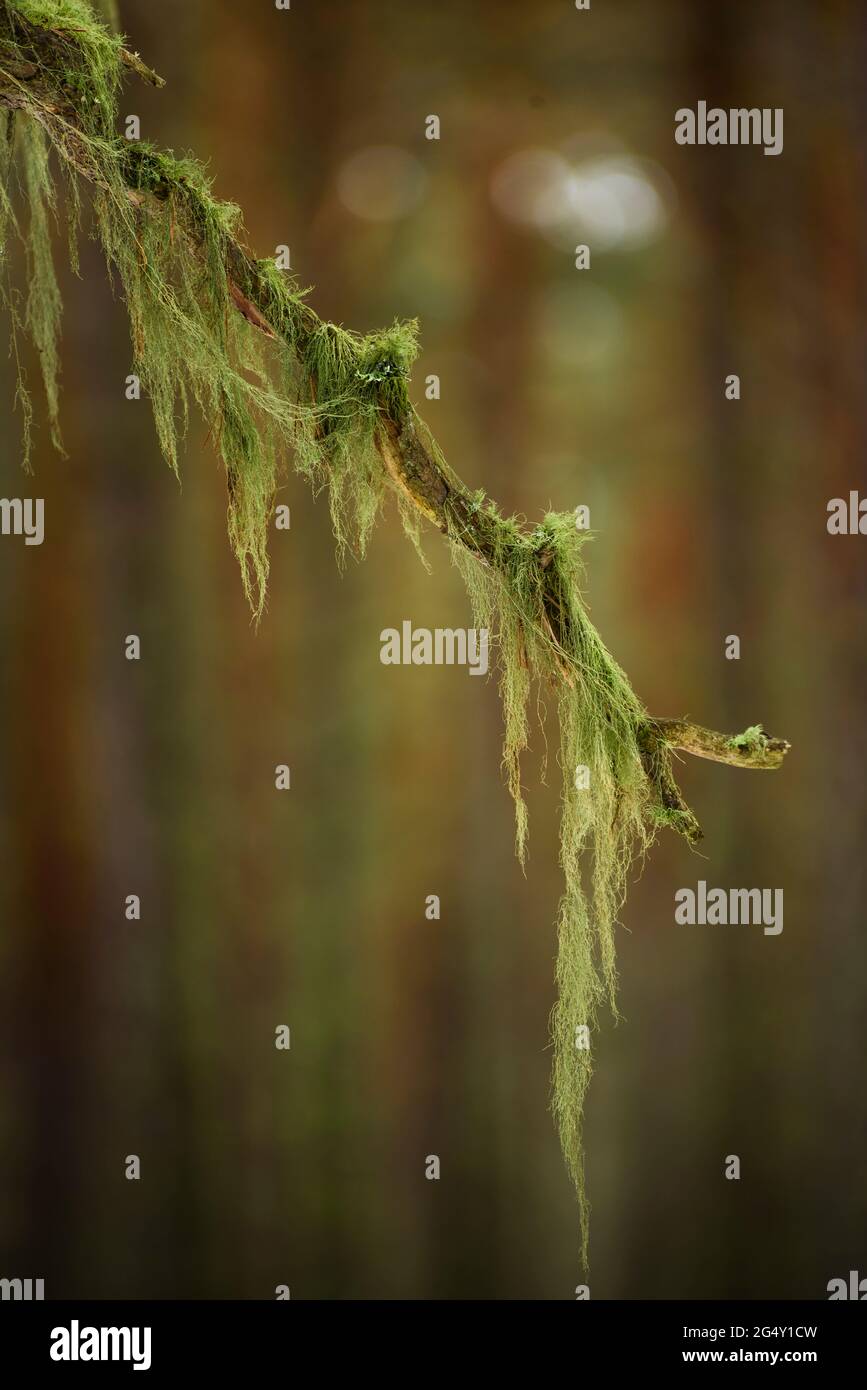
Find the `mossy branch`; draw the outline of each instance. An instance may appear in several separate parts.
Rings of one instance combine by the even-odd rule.
[[[380,419],[375,441],[391,483],[416,511],[484,562],[491,564],[497,551],[491,529],[502,521],[488,508],[478,507],[476,496],[445,468],[430,440],[424,440],[415,411],[405,400],[383,392],[379,401]],[[64,5],[7,5],[0,17],[0,41],[5,49],[12,40],[15,52],[31,52],[32,60],[0,59],[0,106],[28,111],[50,129],[55,120],[63,121],[60,150],[89,180],[98,181],[99,168],[88,156],[86,131],[80,129],[75,89],[63,95],[63,59],[86,26],[63,22],[62,12],[54,24],[35,22],[40,12],[63,11]],[[273,262],[256,260],[240,239],[227,234],[223,242],[228,289],[235,309],[266,338],[282,337],[301,356],[322,332],[338,329],[325,323],[301,300],[289,306],[273,273]],[[179,196],[187,202],[191,226],[207,227],[211,192],[185,176],[177,161],[135,141],[119,146],[128,199],[138,207],[147,194],[161,202]],[[790,744],[763,736],[748,746],[743,737],[719,734],[686,720],[649,720],[642,732],[648,745],[658,742],[694,755],[746,768],[777,768]],[[136,54],[118,42],[115,49],[120,65],[158,88],[165,81]],[[556,611],[558,624],[564,616],[550,594],[543,594],[545,612]],[[572,683],[568,660],[562,660],[561,678]],[[561,633],[557,645],[569,650],[568,634]],[[670,790],[659,787],[663,805],[671,799]],[[205,234],[192,249],[201,254]],[[544,554],[539,564],[546,573]]]
[[[669,719],[651,720],[652,731],[670,747],[703,758],[738,767],[769,770],[779,768],[791,745],[785,740],[766,734],[761,725],[752,726],[741,734],[730,736],[709,730],[685,720]]]
[[[361,555],[388,489],[395,494],[404,528],[417,547],[422,518],[442,531],[466,583],[477,626],[488,628],[497,643],[505,719],[504,768],[516,808],[518,854],[524,859],[527,825],[519,759],[529,740],[528,706],[534,682],[557,693],[563,782],[560,857],[566,883],[560,909],[554,1037],[553,1103],[568,1166],[580,1196],[583,1253],[588,1239],[581,1136],[584,1096],[592,1069],[589,1050],[575,1051],[575,1027],[594,1023],[601,1002],[616,1008],[615,927],[633,860],[646,849],[659,826],[672,827],[694,845],[702,831],[676,785],[672,764],[673,749],[752,769],[778,767],[789,745],[754,726],[731,738],[686,721],[652,718],[593,626],[581,599],[583,535],[569,514],[549,513],[534,527],[503,515],[485,493],[472,491],[453,473],[409,400],[407,383],[418,348],[414,321],[362,336],[320,319],[293,278],[248,250],[239,208],[216,199],[201,164],[117,135],[117,101],[121,80],[129,71],[158,87],[162,80],[79,0],[0,0],[0,250],[9,231],[19,231],[27,249],[29,281],[26,303],[0,279],[18,361],[18,331],[27,331],[39,352],[53,439],[60,446],[58,407],[60,297],[53,269],[51,230],[57,200],[49,154],[53,149],[66,176],[70,253],[74,268],[81,182],[89,185],[97,235],[125,298],[131,324],[133,368],[151,400],[161,449],[174,469],[191,402],[202,408],[227,469],[229,534],[256,617],[263,611],[268,572],[267,531],[287,455],[317,491],[326,488],[340,555],[351,544]],[[25,463],[29,455],[31,409],[25,374],[19,371],[17,400],[23,412]],[[16,211],[15,172],[29,210],[29,226],[21,232]]]

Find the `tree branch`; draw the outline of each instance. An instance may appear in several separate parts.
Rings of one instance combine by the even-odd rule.
[[[654,719],[650,727],[669,747],[702,758],[728,764],[732,766],[759,769],[774,769],[780,766],[791,745],[788,741],[766,734],[761,726],[754,726],[742,734],[732,737],[709,730],[685,720],[667,719]]]
[[[444,466],[413,408],[396,416],[383,391],[376,444],[390,482],[412,508],[488,566],[502,564],[495,542],[494,519],[461,481]],[[0,107],[24,110],[47,127],[63,123],[60,148],[77,172],[94,183],[99,181],[79,128],[74,91],[65,92],[62,74],[62,46],[74,40],[72,30],[39,27],[8,7],[0,8],[0,40],[8,36],[8,55],[0,49]],[[731,738],[683,719],[649,719],[637,729],[643,766],[665,820],[694,843],[702,833],[672,777],[664,750],[673,749],[738,767],[770,769],[779,767],[790,745],[784,740],[767,736],[759,725]],[[270,339],[282,336],[275,315],[273,288],[259,262],[241,242],[227,234],[225,242],[226,271],[232,303],[250,324]],[[569,634],[562,626],[569,621],[556,592],[553,568],[550,580],[543,555],[538,568],[547,589],[542,599],[555,648],[569,649]],[[124,162],[129,200],[138,206],[147,198],[161,199],[160,186],[143,186],[136,169],[149,153],[131,141]],[[324,324],[308,304],[301,304],[292,325],[290,346],[300,353]],[[119,49],[120,64],[154,86],[164,83],[135,53]],[[573,683],[568,661],[558,662],[563,680]]]

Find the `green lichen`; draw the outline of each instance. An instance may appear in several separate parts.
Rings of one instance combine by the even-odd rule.
[[[601,1004],[607,1004],[617,1017],[615,928],[632,862],[648,847],[655,830],[654,807],[642,766],[638,732],[647,715],[624,673],[607,650],[581,602],[582,552],[588,533],[576,530],[572,514],[550,514],[527,536],[514,520],[501,518],[489,504],[481,507],[491,524],[492,562],[475,555],[463,544],[459,527],[452,532],[452,554],[469,590],[476,624],[496,634],[501,695],[505,714],[504,765],[516,808],[517,852],[524,859],[528,819],[521,789],[520,759],[528,743],[532,690],[556,689],[560,732],[559,760],[563,784],[559,856],[566,884],[558,913],[557,998],[551,1021],[553,1043],[552,1104],[569,1172],[579,1194],[583,1257],[587,1256],[589,1206],[586,1198],[582,1130],[585,1096],[592,1072],[592,1050],[581,1045],[583,1024],[592,1036]]]
[[[761,724],[749,727],[741,733],[733,736],[727,741],[729,746],[742,752],[753,753],[761,751],[767,742],[767,737]]]
[[[192,403],[202,410],[225,465],[228,485],[228,530],[254,614],[262,615],[268,576],[267,529],[285,460],[291,456],[315,487],[327,486],[340,555],[351,545],[363,552],[384,495],[386,478],[374,438],[381,411],[406,409],[406,380],[416,349],[416,325],[411,323],[364,336],[319,321],[313,333],[304,329],[304,292],[271,261],[254,264],[260,300],[263,292],[274,337],[269,344],[236,308],[235,295],[244,288],[229,281],[230,248],[244,238],[240,209],[214,196],[210,177],[198,161],[119,137],[115,131],[121,66],[120,44],[82,0],[26,0],[4,8],[11,39],[0,42],[0,56],[37,64],[41,81],[27,80],[28,119],[17,119],[13,161],[21,171],[30,220],[23,232],[30,268],[26,311],[20,315],[10,292],[5,297],[16,327],[29,333],[40,358],[53,440],[59,447],[58,400],[60,299],[53,268],[50,230],[57,198],[47,149],[53,146],[75,192],[81,175],[91,187],[95,230],[128,311],[132,338],[131,373],[138,377],[152,407],[160,448],[175,471]],[[18,398],[24,412],[25,459],[29,458],[31,413],[25,375],[20,376]],[[50,31],[54,62],[43,63],[32,32]],[[1,212],[12,202],[10,181],[4,177]],[[73,197],[70,224],[74,233],[78,205]]]
[[[396,323],[391,329],[362,336],[335,325],[318,321],[305,338],[300,357],[303,378],[315,385],[315,407],[300,416],[294,442],[297,465],[316,490],[327,486],[339,557],[344,555],[350,536],[362,555],[385,494],[386,476],[375,440],[384,409],[394,417],[408,409],[407,378],[417,351],[417,326],[414,322]]]
[[[365,336],[319,320],[306,305],[306,291],[274,264],[238,253],[244,232],[238,207],[215,198],[210,177],[198,162],[117,135],[117,96],[122,69],[120,43],[83,0],[0,0],[0,69],[23,109],[3,114],[0,126],[0,249],[9,234],[19,234],[27,249],[28,287],[23,304],[9,280],[5,254],[0,288],[11,322],[25,454],[29,458],[31,407],[18,339],[28,333],[40,358],[52,437],[59,448],[58,407],[60,300],[51,257],[58,168],[66,175],[69,240],[74,269],[80,181],[91,189],[94,227],[130,319],[132,369],[150,400],[160,449],[176,471],[192,404],[203,413],[226,468],[229,534],[254,614],[263,612],[268,574],[267,530],[283,468],[289,457],[316,491],[327,488],[339,555],[364,549],[390,481],[377,442],[384,416],[411,436],[416,432],[453,486],[446,525],[453,557],[467,584],[476,626],[490,630],[496,646],[505,725],[503,765],[516,810],[516,852],[525,861],[528,815],[522,791],[521,758],[529,743],[531,700],[556,690],[563,784],[560,859],[566,884],[559,910],[552,1102],[568,1167],[579,1194],[583,1254],[588,1252],[582,1126],[593,1053],[578,1045],[578,1028],[593,1029],[603,1003],[616,1010],[615,928],[630,869],[662,822],[689,833],[690,812],[662,807],[651,792],[639,737],[647,714],[593,625],[581,600],[583,533],[570,515],[549,514],[531,531],[499,513],[483,492],[469,494],[449,470],[409,403],[407,382],[417,351],[417,324],[408,321]],[[400,519],[420,554],[417,511],[398,489]],[[661,745],[651,752],[661,778],[670,777],[669,752]],[[733,741],[745,748],[762,735],[757,726]],[[16,209],[19,191],[28,210],[25,223]],[[20,66],[37,69],[18,81]],[[586,768],[588,787],[575,775]]]

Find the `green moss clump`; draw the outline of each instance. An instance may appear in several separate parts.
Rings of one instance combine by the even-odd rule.
[[[742,733],[732,736],[728,741],[729,746],[744,752],[752,753],[761,751],[767,742],[767,736],[764,731],[763,726],[759,725],[750,726]]]

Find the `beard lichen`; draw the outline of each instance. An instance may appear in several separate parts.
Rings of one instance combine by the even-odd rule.
[[[60,299],[52,262],[50,228],[56,209],[55,172],[47,156],[52,145],[70,185],[70,244],[75,246],[80,178],[90,186],[95,232],[128,311],[132,341],[131,371],[150,400],[161,451],[174,470],[193,402],[208,420],[228,477],[228,532],[254,613],[262,615],[268,578],[267,531],[283,459],[291,455],[316,489],[327,484],[340,555],[350,543],[363,550],[383,497],[386,479],[374,436],[383,402],[406,409],[406,380],[417,349],[415,323],[396,323],[391,329],[363,336],[317,320],[311,330],[302,289],[270,260],[241,267],[267,295],[271,331],[267,342],[251,305],[227,270],[242,229],[240,209],[213,196],[209,176],[199,163],[115,134],[122,42],[107,31],[84,0],[23,0],[1,8],[0,66],[5,85],[21,96],[6,115],[9,150],[4,166],[2,206],[8,230],[20,230],[29,262],[29,288],[24,315],[6,279],[2,293],[16,329],[28,332],[40,358],[53,440],[60,443],[57,423]],[[31,407],[23,371],[17,394],[25,415],[24,456],[29,461]],[[30,216],[22,229],[13,211],[13,171],[17,172]]]
[[[556,691],[560,736],[558,759],[562,777],[560,859],[565,885],[558,912],[557,997],[551,1020],[553,1050],[552,1105],[569,1173],[578,1191],[584,1263],[587,1257],[589,1204],[586,1199],[582,1131],[585,1096],[592,1072],[591,1038],[600,1006],[606,1003],[617,1018],[615,924],[625,896],[630,865],[649,845],[657,825],[649,783],[643,769],[639,730],[648,717],[623,671],[606,649],[580,598],[583,570],[581,552],[588,533],[577,531],[573,515],[551,513],[529,535],[479,499],[489,518],[494,553],[489,559],[468,551],[458,532],[452,535],[452,555],[466,582],[476,625],[495,633],[505,722],[504,763],[516,810],[516,846],[524,862],[528,817],[521,789],[520,759],[528,744],[530,701],[533,689]]]
[[[0,66],[5,106],[0,154],[0,238],[18,232],[26,248],[30,281],[23,314],[3,256],[2,294],[10,316],[16,360],[21,332],[29,333],[41,361],[52,438],[57,445],[60,300],[52,262],[51,226],[56,214],[54,152],[66,181],[70,250],[74,269],[80,183],[90,188],[95,232],[128,311],[132,341],[131,368],[151,402],[160,449],[174,470],[192,403],[202,411],[226,467],[229,531],[254,616],[262,614],[268,577],[267,532],[283,462],[288,456],[316,491],[327,488],[339,556],[352,546],[362,553],[392,477],[383,461],[383,421],[398,422],[408,432],[425,430],[409,403],[407,382],[418,345],[415,321],[363,336],[318,319],[306,303],[306,292],[274,263],[239,252],[243,232],[239,208],[217,199],[201,164],[117,135],[117,97],[126,54],[84,0],[0,0]],[[660,806],[646,772],[651,757],[660,781],[671,777],[665,745],[642,743],[647,714],[590,620],[581,599],[583,534],[570,515],[548,514],[532,532],[499,513],[483,494],[470,495],[436,455],[453,488],[444,506],[452,556],[466,583],[477,628],[487,628],[496,644],[505,727],[503,765],[515,805],[517,854],[526,857],[527,813],[521,786],[521,756],[528,746],[531,694],[556,690],[563,785],[560,854],[565,886],[559,910],[552,1099],[568,1168],[579,1195],[583,1256],[588,1252],[582,1121],[592,1053],[585,1043],[603,1003],[616,1012],[615,928],[631,865],[664,820],[682,829],[683,805]],[[25,463],[30,455],[30,403],[23,369],[16,397],[23,411]],[[401,519],[416,546],[418,513],[397,487]],[[26,225],[15,207],[18,193],[29,210]]]

